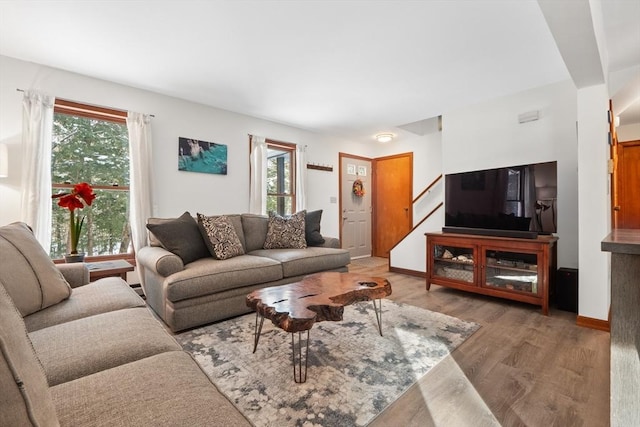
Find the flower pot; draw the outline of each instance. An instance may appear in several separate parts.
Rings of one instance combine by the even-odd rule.
[[[65,254],[65,262],[68,263],[72,263],[83,262],[85,257],[85,253],[79,253],[75,254]]]

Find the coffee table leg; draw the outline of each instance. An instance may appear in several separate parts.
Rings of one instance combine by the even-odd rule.
[[[377,300],[379,301],[379,311],[375,299],[372,300],[373,303],[377,321],[379,330],[380,336],[383,336],[382,331],[381,325],[382,319],[382,310],[381,299]]]
[[[264,316],[260,316],[260,320],[258,324],[258,317],[259,315],[257,311],[256,313],[256,320],[254,330],[254,344],[253,353],[257,352],[256,351],[260,336],[264,320]]]
[[[309,338],[309,330],[307,330],[306,344],[306,348],[304,356],[304,371],[302,370],[303,366],[302,347],[302,336],[303,332],[298,332],[298,343],[296,347],[295,343],[295,332],[292,333],[292,356],[294,379],[295,383],[302,383],[306,382],[308,362]]]

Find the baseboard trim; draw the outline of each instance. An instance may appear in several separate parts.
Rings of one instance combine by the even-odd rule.
[[[608,320],[604,320],[587,317],[578,315],[576,321],[576,325],[583,327],[610,332],[610,323]]]
[[[423,278],[426,278],[426,272],[424,272],[413,270],[398,268],[389,266],[389,271],[392,272],[407,275]]]

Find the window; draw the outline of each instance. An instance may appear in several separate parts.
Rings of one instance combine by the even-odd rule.
[[[281,215],[291,215],[295,209],[295,161],[296,145],[268,140],[267,141],[267,212],[275,212]]]
[[[129,154],[128,133],[126,125],[126,112],[97,107],[61,100],[57,100],[54,109],[51,168],[53,193],[67,190],[78,182],[87,182],[92,185],[97,196],[92,205],[84,207],[79,214],[86,216],[79,244],[79,248],[89,256],[99,256],[123,254],[130,252],[131,240],[128,212],[129,200]],[[68,210],[57,207],[57,200],[52,200],[52,234],[51,254],[52,258],[61,258],[67,251],[68,226],[69,216]]]
[[[509,168],[508,172],[506,205],[505,207],[506,213],[510,214],[512,213],[517,216],[522,216],[524,213],[524,168]]]

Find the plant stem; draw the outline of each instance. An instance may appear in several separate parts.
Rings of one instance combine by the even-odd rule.
[[[77,227],[75,219],[75,214],[74,209],[70,210],[70,245],[71,247],[70,254],[77,254],[77,242],[78,244],[77,231],[79,231],[75,228]]]

